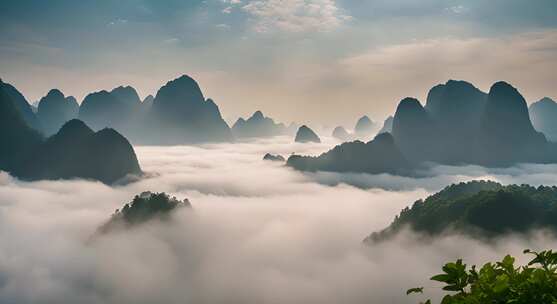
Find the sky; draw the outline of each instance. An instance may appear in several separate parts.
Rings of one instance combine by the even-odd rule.
[[[557,4],[554,0],[289,0],[125,0],[119,1],[22,0],[0,2],[0,77],[20,89],[30,102],[36,102],[52,88],[59,88],[67,95],[74,95],[80,102],[87,93],[132,84],[142,97],[154,93],[168,81],[186,73],[198,81],[205,95],[214,99],[228,123],[259,110],[279,121],[318,124],[331,127],[342,124],[351,129],[359,117],[366,114],[378,122],[393,113],[399,101],[405,96],[415,96],[423,102],[430,87],[451,79],[468,80],[486,92],[495,81],[504,80],[516,86],[530,103],[546,96],[557,99],[554,72],[557,68]]]

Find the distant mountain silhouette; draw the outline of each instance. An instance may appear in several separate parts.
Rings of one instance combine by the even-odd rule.
[[[321,141],[317,134],[315,132],[305,125],[302,125],[298,130],[296,134],[295,141],[296,142],[302,143],[313,142],[320,143]]]
[[[344,141],[351,139],[352,136],[348,133],[344,127],[340,126],[338,126],[333,130],[332,135],[333,137],[338,139]]]
[[[127,140],[113,129],[104,129],[96,133],[79,120],[74,119],[67,122],[57,133],[35,148],[28,159],[14,171],[14,175],[21,178],[30,180],[53,179],[63,179],[80,178],[98,180],[108,184],[113,183],[129,174],[140,174],[141,172],[134,150]]]
[[[246,120],[240,117],[232,127],[232,132],[234,136],[239,138],[262,137],[274,136],[287,134],[287,130],[285,125],[281,123],[278,124],[274,122],[274,120],[268,117],[265,117],[261,111],[256,111],[251,117]]]
[[[547,97],[531,104],[529,108],[529,112],[531,120],[533,125],[536,130],[543,133],[546,137],[548,139],[554,142],[557,142],[557,103],[551,99]]]
[[[435,122],[436,136],[435,142],[442,145],[442,153],[438,153],[430,160],[446,163],[455,163],[480,162],[480,156],[475,152],[470,151],[470,147],[479,145],[477,143],[480,125],[480,121],[484,111],[487,95],[469,83],[464,81],[449,80],[445,84],[441,84],[434,87],[429,91],[425,108]]]
[[[0,80],[0,84],[5,94],[7,94],[10,99],[15,107],[22,117],[27,124],[27,125],[36,130],[41,130],[41,126],[40,123],[32,109],[31,105],[29,103],[21,93],[13,86],[11,84],[5,83]]]
[[[284,162],[285,160],[286,159],[282,156],[277,154],[278,155],[274,155],[272,154],[268,153],[264,155],[263,160],[273,161],[277,161]]]
[[[98,92],[92,93],[86,96],[81,105],[79,111],[79,119],[83,120],[88,125],[97,130],[108,127],[119,128],[124,126],[131,113],[131,107],[128,103],[123,101],[107,91],[103,90]]]
[[[63,93],[56,89],[51,89],[47,95],[40,100],[38,105],[37,116],[40,120],[43,132],[45,135],[49,136],[57,132],[62,126],[66,122],[77,117],[79,110],[79,106],[73,96],[65,97]]]
[[[135,108],[139,106],[141,103],[141,101],[138,95],[136,90],[133,87],[129,86],[120,86],[114,89],[109,93],[125,104],[131,107],[131,108]]]
[[[110,220],[100,227],[98,232],[103,234],[115,231],[121,229],[125,229],[132,228],[153,220],[169,220],[172,213],[181,208],[191,208],[191,203],[186,199],[181,201],[164,193],[153,193],[148,191],[135,196],[131,202],[125,205],[122,209],[118,210],[111,216]]]
[[[374,124],[368,116],[362,116],[357,122],[355,126],[354,131],[357,136],[364,137],[371,136],[374,128]]]
[[[544,135],[536,131],[531,123],[526,102],[520,93],[512,86],[504,82],[497,82],[491,87],[483,115],[480,122],[480,145],[483,149],[484,155],[483,154],[485,164],[508,165],[518,162],[538,162],[555,161],[557,156],[548,144]]]
[[[5,84],[0,79],[0,170],[11,172],[27,158],[29,153],[41,143],[42,139],[40,133],[29,126],[27,122],[23,119],[21,112],[16,108],[15,103],[7,92]]]
[[[557,233],[557,187],[532,187],[528,185],[514,185],[504,186],[498,183],[489,181],[473,181],[465,183],[454,184],[423,200],[418,200],[410,207],[405,207],[388,227],[381,231],[372,234],[365,240],[366,244],[388,240],[395,237],[405,229],[410,229],[418,233],[428,236],[434,236],[446,233],[451,233],[465,234],[483,239],[513,233],[526,233],[534,229],[548,229]]]
[[[287,165],[299,170],[306,171],[358,172],[362,172],[374,174],[381,173],[386,173],[408,175],[411,171],[411,165],[397,147],[391,134],[387,133],[383,133],[376,136],[373,140],[366,143],[359,141],[344,143],[317,157],[293,155],[287,160]]]
[[[392,133],[392,129],[394,117],[393,116],[389,116],[384,122],[383,126],[382,127],[378,133],[378,134],[385,133]]]
[[[413,167],[418,167],[427,162],[454,165],[474,164],[491,167],[499,167],[510,166],[517,163],[557,163],[557,145],[547,141],[543,134],[536,131],[531,123],[525,100],[515,88],[504,82],[498,82],[493,85],[487,95],[468,82],[450,80],[446,83],[430,89],[425,109],[415,98],[405,98],[399,104],[392,120],[392,135],[396,146]],[[347,158],[339,158],[338,162],[346,162],[346,166],[340,165],[331,168],[338,171],[354,162]],[[359,162],[366,163],[366,158],[375,159],[376,155],[370,153],[359,156]],[[361,172],[367,172],[362,167]],[[357,170],[357,166],[350,168]]]
[[[393,119],[393,123],[392,134],[396,143],[410,161],[417,162],[425,160],[434,160],[438,151],[436,144],[437,132],[434,122],[429,113],[425,110],[417,99],[411,98],[405,98],[399,104]]]
[[[140,174],[141,172],[134,150],[127,140],[113,129],[104,129],[96,133],[79,120],[73,119],[64,124],[56,134],[44,140],[37,131],[28,126],[15,106],[15,102],[6,93],[3,86],[0,87],[0,168],[19,178],[27,180],[81,178],[97,180],[107,183],[112,183],[130,174]],[[52,91],[48,99],[60,99],[64,96],[58,91]]]
[[[163,144],[184,143],[215,142],[232,141],[232,134],[229,127],[223,119],[217,106],[211,99],[205,100],[203,95],[197,83],[190,77],[184,75],[174,80],[170,81],[164,86],[160,88],[155,97],[151,111],[150,138],[147,140],[153,143]]]

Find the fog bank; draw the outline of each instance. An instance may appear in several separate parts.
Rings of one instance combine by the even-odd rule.
[[[326,137],[323,144],[293,144],[289,138],[282,137],[243,143],[169,147],[135,147],[141,165],[152,177],[131,184],[112,188],[97,182],[79,181],[20,182],[1,172],[0,180],[0,303],[418,303],[420,298],[405,296],[406,288],[425,285],[427,292],[435,292],[435,283],[426,280],[440,271],[441,264],[451,259],[464,258],[466,262],[481,263],[511,253],[520,257],[523,249],[557,248],[557,241],[540,232],[528,237],[508,237],[488,245],[460,236],[446,236],[425,244],[408,232],[393,241],[368,248],[360,242],[370,233],[386,227],[401,209],[451,183],[479,178],[487,178],[507,183],[553,184],[557,176],[555,166],[523,165],[510,169],[487,169],[479,167],[432,167],[431,177],[415,179],[392,176],[324,173],[304,174],[262,159],[266,152],[288,155],[293,152],[314,155],[328,150],[335,143]],[[179,209],[170,222],[152,222],[132,230],[91,238],[97,228],[107,220],[112,212],[130,200],[134,195],[146,190],[166,192],[180,199],[189,198],[194,210]]]

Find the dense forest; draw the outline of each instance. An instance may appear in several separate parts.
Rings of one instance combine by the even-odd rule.
[[[437,235],[451,230],[456,232],[489,238],[511,232],[523,233],[536,228],[542,228],[557,231],[557,186],[550,187],[544,186],[534,187],[527,185],[512,185],[504,186],[498,183],[490,181],[473,181],[466,183],[454,184],[423,200],[416,201],[413,205],[402,210],[389,227],[368,237],[365,241],[377,241],[391,238],[407,226],[417,232],[429,235]]]

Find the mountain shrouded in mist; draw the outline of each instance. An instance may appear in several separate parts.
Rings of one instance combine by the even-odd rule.
[[[107,222],[99,228],[99,233],[108,233],[120,229],[130,228],[156,219],[163,220],[168,220],[172,213],[179,208],[191,208],[191,204],[187,198],[181,201],[164,193],[154,193],[147,191],[135,196],[131,202],[126,204],[120,209],[116,210],[108,222]]]
[[[251,117],[246,120],[240,117],[234,124],[232,128],[232,132],[235,137],[240,138],[263,137],[275,136],[280,135],[284,135],[288,133],[285,125],[281,123],[275,123],[273,119],[268,117],[265,117],[261,111],[256,111]]]
[[[264,155],[263,160],[271,161],[284,162],[285,160],[285,159],[282,155],[276,154],[276,155],[268,153]]]
[[[82,121],[75,119],[66,123],[58,132],[39,145],[30,153],[29,158],[13,171],[14,175],[21,178],[31,180],[80,178],[98,180],[108,184],[113,183],[130,174],[137,175],[142,173],[138,161],[132,146],[124,137],[113,129],[106,128],[95,132],[85,125]]]
[[[450,185],[441,191],[422,200],[416,201],[413,205],[402,210],[389,227],[379,232],[374,233],[367,238],[366,242],[380,241],[390,239],[407,228],[422,234],[430,236],[453,232],[462,233],[481,238],[497,236],[509,233],[527,233],[534,229],[548,229],[557,233],[557,187],[534,187],[527,185],[512,185],[504,186],[498,183],[489,181],[472,181],[470,182]]]
[[[39,101],[37,115],[41,123],[43,133],[48,136],[54,134],[68,121],[72,119],[77,118],[79,110],[79,106],[75,98],[71,96],[65,97],[63,93],[57,89],[53,89],[48,92],[48,94]]]
[[[28,154],[41,143],[42,139],[39,132],[30,127],[24,119],[20,112],[16,107],[14,101],[6,91],[6,84],[0,81],[0,170],[11,172],[26,159]],[[14,88],[10,86],[9,89]]]
[[[95,92],[87,95],[81,104],[79,111],[79,118],[94,129],[97,130],[108,127],[117,128],[125,126],[131,110],[131,106],[118,98],[110,92],[103,90],[104,91]]]
[[[430,90],[425,108],[416,98],[405,98],[399,103],[392,121],[392,134],[395,146],[414,167],[427,163],[436,163],[454,165],[474,164],[491,167],[510,166],[517,163],[557,163],[557,145],[547,141],[543,134],[536,131],[531,123],[526,102],[517,89],[504,82],[497,82],[491,88],[488,94],[482,92],[467,82],[450,80],[446,83],[436,86]],[[384,156],[371,153],[354,155],[346,146],[335,147],[335,155],[343,155],[327,160],[338,164],[317,167],[294,165],[297,169],[311,168],[321,170],[344,170],[349,167],[355,172],[369,172],[364,167],[352,166],[354,156],[362,165],[371,159],[380,159]]]
[[[21,92],[16,89],[15,87],[8,83],[1,82],[0,79],[0,84],[5,94],[9,97],[13,104],[15,108],[19,113],[25,122],[32,128],[36,130],[41,130],[41,126],[39,121],[34,113],[32,108]]]
[[[411,169],[411,165],[402,154],[394,142],[392,135],[388,133],[383,133],[376,136],[373,140],[366,143],[359,141],[344,143],[317,157],[294,155],[288,159],[287,165],[302,171],[322,171],[345,172],[362,172],[374,174],[385,173],[408,175]]]
[[[230,129],[222,117],[217,105],[210,99],[205,100],[197,82],[190,77],[185,75],[171,81],[159,89],[154,100],[148,117],[149,125],[147,132],[148,137],[147,142],[163,144],[184,143],[215,142],[226,142],[232,140],[232,135]]]
[[[483,115],[480,122],[480,140],[479,144],[483,149],[482,157],[484,164],[509,165],[519,162],[554,162],[557,158],[555,145],[548,143],[544,135],[536,131],[531,123],[526,102],[517,89],[504,82],[498,82],[491,87]]]
[[[435,146],[436,130],[434,123],[429,113],[425,110],[417,99],[413,98],[405,98],[399,104],[396,110],[393,121],[393,128],[392,133],[396,143],[409,160],[417,162],[423,159],[431,157],[433,153],[439,152]]]
[[[133,86],[120,86],[109,92],[104,90],[99,92],[92,93],[86,96],[80,107],[79,118],[96,130],[107,127],[114,128],[131,139],[134,143],[145,144],[181,144],[211,142],[227,142],[232,140],[231,130],[223,119],[217,106],[212,99],[205,99],[197,82],[189,76],[184,75],[167,83],[159,89],[155,97],[149,95],[142,102]]]
[[[529,108],[529,112],[532,123],[535,129],[540,132],[544,133],[548,140],[555,142],[557,141],[557,103],[553,100],[547,97],[531,104]]]
[[[333,130],[332,135],[333,137],[343,141],[349,140],[351,137],[351,136],[345,128],[341,126],[338,126]]]
[[[302,125],[298,130],[295,137],[295,142],[304,143],[313,142],[318,143],[322,142],[321,141],[318,135],[306,125]]]
[[[390,116],[385,119],[385,120],[382,127],[378,133],[379,134],[388,132],[391,133],[392,131],[393,121],[394,117],[392,116]]]
[[[1,147],[0,152],[0,169],[7,171],[17,177],[28,180],[81,178],[97,180],[110,184],[130,174],[140,174],[141,170],[134,151],[129,142],[121,135],[112,129],[104,129],[96,133],[88,127],[81,121],[74,119],[64,124],[56,134],[44,140],[41,135],[27,124],[15,106],[14,102],[4,90],[3,83],[0,83],[0,123],[2,124],[0,134]],[[51,91],[47,99],[52,99],[56,102],[67,102],[60,91]]]
[[[354,132],[356,136],[362,137],[366,137],[371,136],[375,125],[373,121],[367,116],[362,116],[357,122],[354,128]]]
[[[118,87],[113,89],[110,93],[123,103],[128,105],[132,107],[136,107],[140,105],[141,101],[136,90],[133,87],[129,86],[120,86]]]

